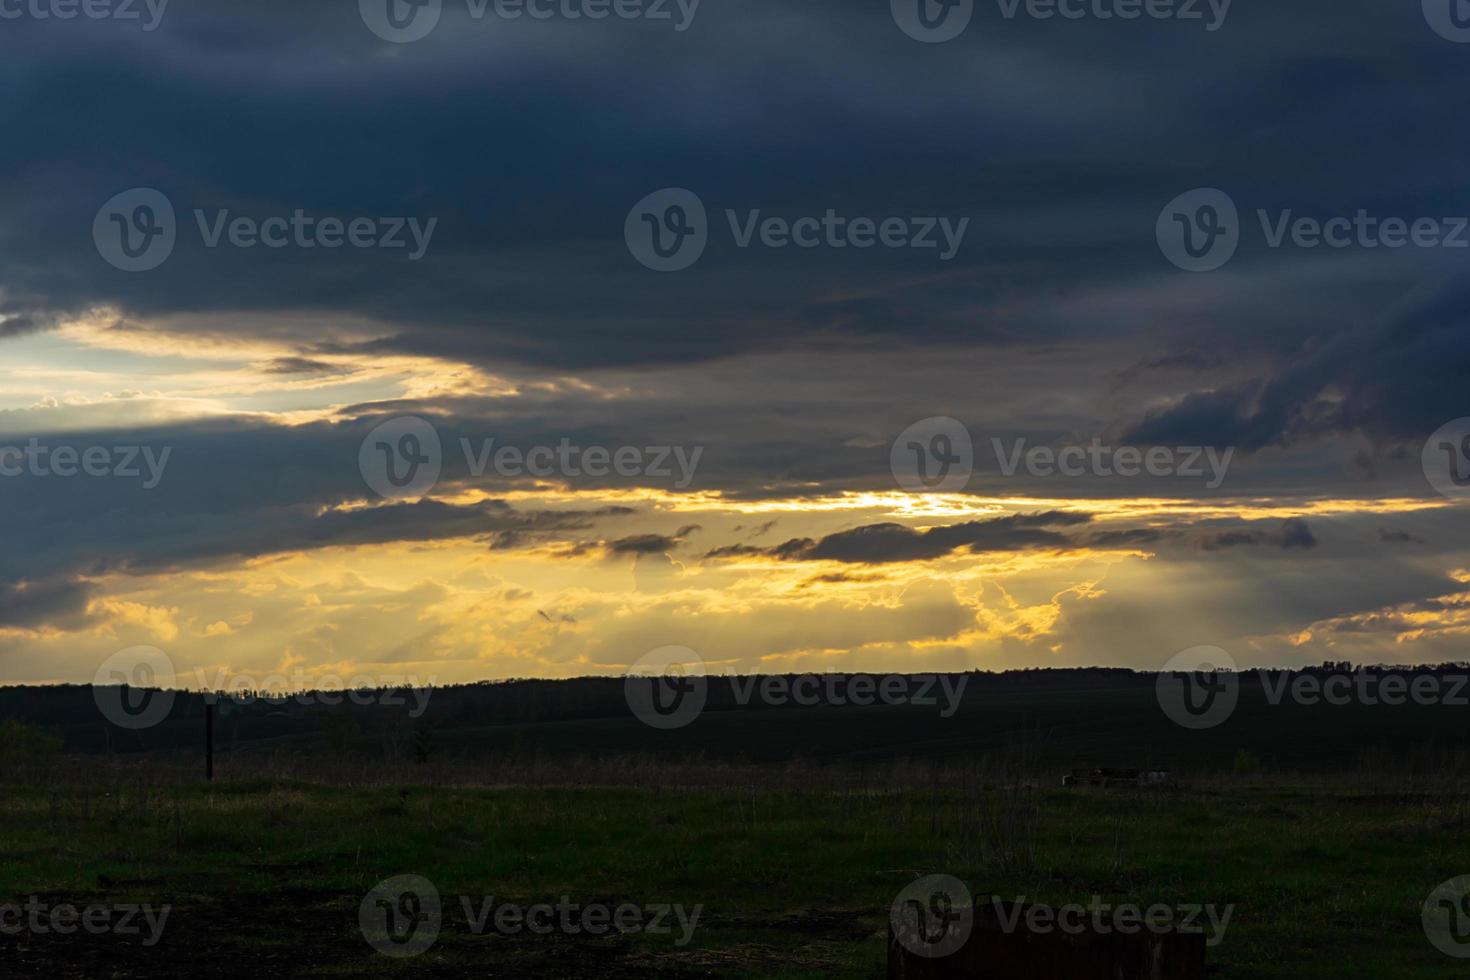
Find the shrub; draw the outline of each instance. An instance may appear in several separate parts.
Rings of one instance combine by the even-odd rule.
[[[0,780],[15,782],[26,782],[48,774],[61,747],[61,740],[43,733],[14,719],[0,720]]]
[[[1238,775],[1249,775],[1257,773],[1261,770],[1262,766],[1260,757],[1254,753],[1241,749],[1235,754],[1232,766],[1233,772]]]

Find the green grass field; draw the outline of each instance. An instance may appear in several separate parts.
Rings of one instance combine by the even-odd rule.
[[[794,791],[733,784],[725,790],[405,787],[349,789],[275,780],[163,786],[158,778],[117,774],[85,784],[6,787],[0,827],[0,899],[37,895],[52,901],[170,903],[174,907],[156,947],[116,936],[0,936],[6,975],[48,977],[216,975],[567,977],[881,977],[888,910],[899,890],[920,873],[945,872],[965,880],[975,892],[1054,904],[1090,900],[1233,905],[1223,942],[1208,951],[1213,978],[1415,978],[1461,976],[1466,965],[1435,950],[1421,928],[1420,907],[1434,885],[1470,870],[1470,801],[1461,796],[1371,796],[1345,781],[1221,777],[1156,791],[957,786],[890,792]],[[459,895],[500,900],[671,903],[703,907],[691,943],[676,945],[677,936],[474,936],[458,900]],[[427,953],[399,961],[373,951],[358,928],[358,906],[377,881],[407,872],[430,878],[443,898],[443,930]]]

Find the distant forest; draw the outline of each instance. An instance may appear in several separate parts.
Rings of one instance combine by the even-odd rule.
[[[1158,673],[1102,667],[1025,669],[897,676],[942,679],[952,691],[963,681],[963,698],[953,716],[941,718],[933,707],[880,705],[856,708],[822,702],[813,706],[775,705],[748,693],[768,676],[790,682],[806,674],[711,676],[701,720],[681,732],[655,732],[635,720],[627,704],[624,677],[587,677],[563,680],[523,679],[457,684],[416,692],[393,688],[363,689],[350,698],[340,691],[297,692],[288,697],[257,697],[251,692],[215,696],[216,741],[221,751],[250,746],[317,752],[326,749],[379,753],[388,739],[409,755],[431,744],[437,752],[704,752],[743,757],[962,752],[997,743],[1019,730],[1052,733],[1062,746],[1095,744],[1091,726],[1123,721],[1139,746],[1206,739],[1170,725],[1154,698]],[[1266,706],[1265,685],[1308,676],[1320,681],[1335,675],[1440,679],[1470,674],[1468,664],[1356,667],[1344,661],[1296,670],[1241,671],[1241,715],[1215,735],[1220,756],[1229,756],[1239,743],[1270,754],[1288,740],[1303,757],[1320,758],[1351,741],[1381,738],[1386,744],[1458,738],[1463,712],[1409,707],[1413,722],[1405,727],[1403,712],[1374,712],[1361,708]],[[124,754],[172,750],[197,752],[203,730],[207,694],[177,691],[165,720],[144,730],[126,730],[105,721],[90,685],[0,687],[0,716],[57,738],[65,752]],[[826,692],[829,678],[843,691],[857,678],[870,678],[874,687],[893,675],[832,673],[815,690]],[[1235,734],[1249,723],[1251,737]]]

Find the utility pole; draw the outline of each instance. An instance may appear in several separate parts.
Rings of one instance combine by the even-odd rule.
[[[212,782],[214,778],[214,716],[215,696],[208,693],[205,697],[205,743],[206,765],[206,780]]]

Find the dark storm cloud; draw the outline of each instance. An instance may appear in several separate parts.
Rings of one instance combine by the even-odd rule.
[[[8,582],[0,581],[0,626],[31,627],[46,625],[63,628],[72,628],[82,621],[90,597],[95,589],[88,583],[61,578],[42,581]]]
[[[264,369],[267,373],[292,375],[297,374],[323,374],[332,372],[335,368],[329,363],[302,357],[285,357],[273,359]]]
[[[0,575],[13,581],[30,581],[39,573],[99,575],[119,571],[149,573],[285,552],[343,546],[425,541],[480,536],[503,545],[551,534],[585,530],[593,526],[594,516],[581,512],[520,512],[499,501],[461,506],[426,500],[355,511],[321,513],[312,507],[244,508],[230,515],[160,513],[135,514],[122,507],[109,513],[58,521],[42,529],[12,528],[9,538],[25,550],[0,563]],[[18,595],[16,603],[29,603],[28,596]]]
[[[31,316],[22,314],[11,316],[0,322],[0,338],[24,336],[42,329],[44,325]]]
[[[1075,546],[1069,537],[1056,529],[1084,524],[1091,520],[1091,515],[1053,511],[1039,514],[1017,515],[918,530],[894,523],[875,524],[835,533],[819,539],[799,538],[765,549],[744,545],[735,545],[711,550],[706,557],[717,558],[762,555],[787,560],[825,560],[868,564],[931,560],[962,550],[973,552],[1012,551],[1038,547],[1068,548]]]
[[[611,554],[651,554],[664,552],[676,546],[677,540],[671,536],[654,534],[643,534],[630,536],[607,542],[606,547]]]
[[[1113,425],[1132,444],[1237,446],[1255,452],[1363,433],[1375,441],[1414,440],[1465,411],[1470,283],[1455,254],[1266,250],[1253,223],[1257,206],[1328,217],[1365,207],[1406,217],[1461,213],[1470,58],[1428,30],[1415,4],[1241,4],[1214,35],[1177,24],[1003,21],[987,5],[971,33],[944,46],[917,45],[894,28],[885,3],[707,2],[687,33],[645,24],[468,23],[458,14],[418,45],[387,46],[362,27],[354,3],[198,2],[174,4],[158,32],[87,22],[5,22],[0,51],[0,349],[94,306],[116,308],[119,332],[168,316],[170,330],[220,330],[201,314],[230,314],[232,337],[289,340],[297,353],[263,365],[275,377],[321,373],[330,354],[430,354],[499,369],[514,364],[611,374],[632,364],[680,364],[622,400],[566,392],[357,406],[352,422],[282,427],[231,420],[55,440],[173,446],[168,476],[156,490],[79,480],[7,480],[0,623],[77,614],[87,595],[77,576],[266,554],[279,549],[479,535],[500,549],[578,534],[616,516],[432,503],[333,511],[367,496],[355,455],[374,420],[412,410],[443,422],[445,488],[521,485],[472,481],[455,444],[492,433],[508,444],[708,444],[698,483],[739,498],[891,488],[886,441],[923,414],[990,411],[1040,439],[1082,438]],[[885,523],[763,549],[747,544],[709,552],[877,564],[971,551],[1160,545],[1310,550],[1317,539],[1301,520],[1270,529],[1090,528],[1055,513],[916,530]],[[964,248],[947,264],[918,251],[736,248],[723,209],[789,218],[820,213],[970,217]],[[422,260],[389,250],[203,248],[191,209],[238,214],[439,218]],[[1245,243],[1226,269],[1201,276],[1173,269],[1152,240],[1158,208],[1179,192],[1202,184],[1226,187],[1240,204]],[[637,266],[622,243],[623,218],[636,199],[665,185],[694,188],[709,206],[715,240],[695,268],[662,275]],[[129,275],[104,264],[90,238],[99,205],[135,185],[162,189],[179,212],[179,246],[161,269]],[[1247,487],[1302,495],[1341,475],[1326,451],[1297,470],[1249,472]],[[1139,493],[1143,483],[996,481],[983,464],[972,489],[1062,495]],[[1108,343],[1135,365],[1105,380],[1118,399],[1080,396],[1100,368],[1073,348]],[[666,553],[683,534],[611,537],[615,553]],[[716,378],[733,361],[790,351],[789,368]],[[834,352],[856,350],[873,361],[866,376],[836,377]],[[1020,380],[985,376],[999,350],[1023,369]],[[951,374],[905,357],[941,345]],[[332,324],[375,324],[370,343]]]
[[[1105,548],[1122,548],[1158,544],[1180,536],[1178,531],[1159,528],[1133,528],[1129,529],[1106,531],[1091,535],[1086,540],[1088,547]]]
[[[699,529],[699,525],[686,525],[670,535],[648,533],[627,536],[602,543],[604,550],[610,555],[648,555],[665,553],[674,549],[690,534]]]
[[[1287,550],[1296,549],[1310,549],[1316,547],[1317,540],[1304,518],[1288,518],[1277,527],[1266,529],[1251,528],[1235,529],[1204,534],[1196,539],[1200,547],[1208,551],[1244,546],[1268,545]]]
[[[157,486],[146,490],[140,479],[22,474],[1,479],[8,506],[0,514],[0,533],[8,543],[0,556],[0,600],[0,624],[29,622],[46,610],[75,611],[87,593],[79,578],[117,572],[147,573],[298,550],[342,546],[479,537],[498,547],[513,547],[583,532],[632,512],[624,507],[554,510],[514,507],[498,499],[462,505],[427,499],[408,503],[383,503],[367,489],[356,455],[373,419],[354,424],[257,427],[232,421],[129,431],[123,440],[114,432],[70,433],[38,440],[47,447],[111,447],[124,442],[169,454]],[[464,464],[450,456],[447,481],[464,477]],[[379,506],[338,508],[368,500]],[[9,438],[0,438],[0,445],[24,445]]]
[[[1124,439],[1148,442],[1192,442],[1257,450],[1269,445],[1283,445],[1326,434],[1362,432],[1379,440],[1420,440],[1451,419],[1467,414],[1463,380],[1470,372],[1470,285],[1456,282],[1381,327],[1363,329],[1339,325],[1284,361],[1269,374],[1240,383],[1191,393],[1169,407],[1155,411],[1124,434]]]
[[[1010,344],[1171,329],[1167,346],[1196,351],[1199,336],[1233,331],[1272,352],[1321,330],[1271,303],[1269,282],[1294,260],[1247,245],[1230,272],[1255,279],[1227,324],[1214,304],[1177,301],[1207,287],[1164,264],[1151,237],[1157,209],[1178,192],[1201,184],[1227,185],[1242,203],[1330,213],[1366,205],[1427,214],[1453,204],[1467,137],[1453,125],[1470,70],[1458,49],[1431,34],[1415,6],[1307,2],[1287,10],[1239,5],[1219,32],[1177,23],[1005,19],[984,3],[971,32],[943,47],[913,43],[894,26],[885,3],[706,3],[687,32],[651,23],[472,22],[451,2],[439,31],[415,45],[385,45],[362,26],[354,3],[175,4],[155,33],[84,22],[7,22],[0,77],[10,95],[1,109],[0,311],[13,317],[0,333],[103,303],[137,319],[177,313],[316,311],[380,323],[385,338],[357,350],[576,366],[704,360],[810,340]],[[963,250],[948,264],[916,251],[736,248],[723,209],[793,218],[831,209],[850,216],[949,215],[973,219]],[[387,250],[203,249],[190,212],[195,207],[258,218],[303,209],[314,216],[438,216],[441,224],[421,262]],[[692,270],[663,276],[636,266],[622,245],[622,221],[633,201],[662,186],[690,186],[707,201],[715,229],[707,256]],[[104,265],[89,242],[97,206],[133,185],[163,189],[180,212],[180,244],[162,269],[132,276]],[[1400,432],[1408,422],[1390,384],[1379,393],[1362,384],[1338,421]],[[1311,385],[1304,377],[1241,433],[1240,445],[1267,445]],[[1185,415],[1215,428],[1253,409],[1236,400]],[[1383,298],[1403,287],[1389,275],[1365,286]],[[1347,135],[1353,154],[1321,169]]]
[[[472,473],[461,445],[494,436],[497,446],[553,446],[564,438],[579,446],[667,445],[689,436],[705,447],[695,489],[718,489],[736,500],[891,488],[883,404],[865,405],[858,396],[816,378],[803,388],[805,401],[753,404],[744,397],[746,374],[723,380],[673,373],[664,392],[629,398],[533,388],[513,398],[361,406],[350,421],[285,426],[233,418],[135,429],[53,433],[24,431],[29,413],[0,413],[0,446],[22,445],[32,435],[49,447],[138,445],[170,456],[158,487],[145,490],[138,479],[22,476],[0,479],[8,506],[0,512],[0,530],[10,545],[0,556],[0,582],[70,580],[78,576],[195,565],[301,548],[480,536],[499,550],[568,542],[589,554],[654,554],[682,546],[699,529],[694,524],[655,534],[616,534],[616,522],[634,512],[625,506],[549,510],[532,505],[423,503],[385,506],[369,488],[359,467],[359,452],[371,428],[386,418],[412,412],[432,421],[440,436],[443,466],[435,492],[443,498],[470,489],[491,496],[535,489],[538,481]],[[775,522],[740,526],[745,545],[727,549],[719,539],[709,543],[714,555],[761,554],[787,559],[868,562],[919,560],[957,552],[1031,547],[1164,549],[1192,545],[1189,526],[1087,528],[1085,514],[1051,512],[918,530],[884,524],[762,548],[755,543]],[[1148,493],[1148,485],[1129,481],[1014,479],[976,473],[975,490],[1039,496]],[[1248,527],[1201,531],[1213,550],[1246,543],[1304,546],[1309,536],[1289,525],[1269,531]],[[572,489],[671,489],[668,478],[642,474],[631,477],[564,477]],[[1443,532],[1408,527],[1428,540],[1450,540]],[[786,369],[803,376],[811,368],[799,360]],[[853,445],[853,431],[880,437]]]
[[[824,560],[871,564],[933,560],[961,552],[980,553],[1016,551],[1038,548],[1065,550],[1148,547],[1154,549],[1189,546],[1206,551],[1247,546],[1264,546],[1284,550],[1306,550],[1316,547],[1318,541],[1304,519],[1291,518],[1268,530],[1247,524],[1226,530],[1197,528],[1183,522],[1166,527],[1118,529],[1087,534],[1068,530],[1092,522],[1092,514],[1054,511],[959,523],[920,530],[893,523],[873,524],[819,538],[794,538],[767,549],[742,543],[712,549],[704,556],[708,559],[767,557],[792,561]]]

